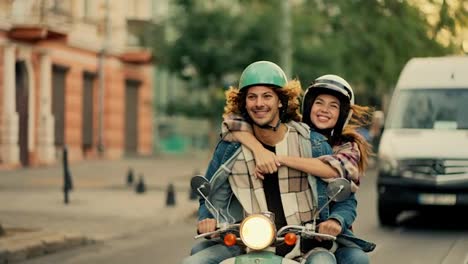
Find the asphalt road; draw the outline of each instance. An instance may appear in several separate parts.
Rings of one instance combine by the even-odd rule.
[[[415,214],[407,213],[401,225],[395,228],[381,228],[378,224],[376,212],[375,172],[369,171],[358,193],[358,216],[354,228],[358,236],[372,241],[377,244],[376,250],[370,254],[371,263],[388,264],[392,263],[427,264],[468,264],[468,218],[462,216],[460,211],[439,211],[428,214]],[[190,217],[160,228],[130,235],[103,243],[67,251],[31,260],[24,263],[71,263],[75,264],[88,263],[149,263],[179,263],[188,253],[194,241],[192,237],[194,235],[195,217]]]
[[[106,242],[65,251],[32,259],[22,263],[33,264],[53,263],[84,264],[96,263],[105,264],[124,264],[133,263],[137,264],[152,263],[179,263],[190,250],[193,240],[192,235],[194,230],[192,224],[195,219],[185,219],[187,220],[162,227],[157,230],[148,230],[147,232],[135,234]]]

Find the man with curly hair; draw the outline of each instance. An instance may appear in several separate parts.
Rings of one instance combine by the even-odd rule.
[[[327,183],[307,173],[286,167],[282,167],[261,180],[255,172],[255,158],[249,149],[237,142],[219,141],[205,176],[212,184],[210,200],[215,207],[228,216],[223,219],[232,222],[240,222],[245,215],[269,211],[275,214],[275,224],[278,229],[286,225],[298,225],[313,221],[314,213],[327,202],[326,187]],[[229,115],[240,116],[250,124],[256,139],[266,148],[280,155],[303,157],[313,157],[330,154],[332,150],[325,136],[309,130],[308,126],[298,122],[301,118],[299,97],[302,92],[300,84],[297,80],[288,82],[283,70],[274,63],[267,61],[257,61],[246,67],[240,78],[238,89],[232,87],[226,93],[225,117]],[[184,264],[205,263],[218,263],[226,259],[243,253],[243,248],[237,245],[229,247],[215,240],[206,240],[196,245],[192,250],[191,255],[184,260]],[[319,214],[320,222],[337,221],[341,228],[341,234],[346,234],[351,243],[366,243],[347,233],[356,216],[356,201],[353,194],[349,199],[329,206]],[[200,199],[199,220],[197,227],[198,233],[207,233],[216,230],[217,222],[204,199]],[[335,256],[327,250],[318,250],[309,256],[306,263],[336,263]],[[281,256],[287,255],[293,249],[285,245],[276,247],[276,253]],[[300,246],[307,252],[307,246],[305,242]]]

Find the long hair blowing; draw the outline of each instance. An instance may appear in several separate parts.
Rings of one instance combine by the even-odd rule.
[[[353,112],[352,116],[348,124],[344,128],[341,136],[341,140],[348,141],[352,141],[357,143],[359,150],[361,154],[361,157],[358,163],[358,168],[360,173],[363,174],[368,167],[369,157],[374,154],[372,150],[372,147],[367,141],[357,130],[360,127],[366,127],[370,124],[373,111],[373,108],[370,107],[357,105],[356,104],[350,107]]]
[[[301,120],[300,108],[300,104],[299,99],[303,92],[301,86],[300,82],[297,80],[291,80],[283,87],[274,89],[282,103],[282,107],[287,109],[280,109],[280,118],[283,123],[290,121],[290,120],[299,121]],[[231,115],[245,116],[243,117],[247,119],[249,118],[246,115],[246,101],[247,89],[245,88],[240,92],[238,88],[230,87],[225,93],[226,100],[226,104],[224,108],[223,118],[227,118]]]

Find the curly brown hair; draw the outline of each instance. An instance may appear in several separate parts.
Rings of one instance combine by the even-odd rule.
[[[301,86],[300,81],[296,80],[290,80],[284,87],[280,88],[274,89],[281,101],[283,105],[287,105],[286,112],[282,111],[281,117],[281,121],[284,123],[290,121],[290,120],[299,121],[301,120],[302,116],[300,112],[300,104],[299,99],[303,92]],[[226,100],[226,104],[224,108],[223,118],[226,118],[230,115],[242,115],[248,120],[245,107],[246,103],[246,91],[249,90],[244,88],[241,92],[238,88],[231,87],[225,92]]]

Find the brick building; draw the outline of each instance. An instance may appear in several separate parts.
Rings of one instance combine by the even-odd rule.
[[[60,1],[46,0],[0,0],[0,167],[33,166],[58,162],[65,145],[71,161],[92,158],[117,158],[127,154],[152,154],[153,123],[152,118],[152,82],[153,68],[150,51],[138,46],[137,38],[132,30],[149,22],[151,18],[151,0],[126,1],[122,0],[64,0]]]

